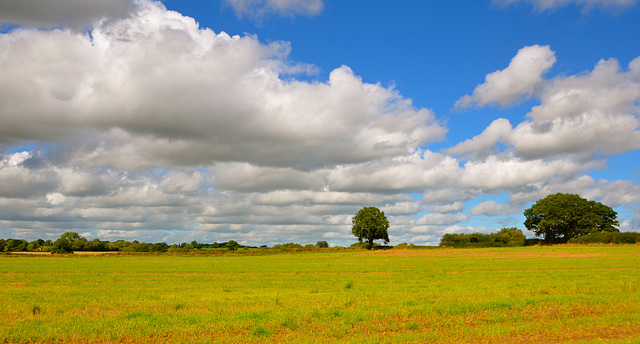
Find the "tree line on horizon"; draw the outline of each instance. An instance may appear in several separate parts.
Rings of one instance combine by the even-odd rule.
[[[156,243],[152,243],[140,242],[136,240],[132,241],[119,240],[114,242],[104,241],[97,239],[89,240],[75,232],[65,232],[56,241],[39,239],[30,242],[23,239],[0,239],[0,252],[47,252],[65,254],[77,251],[104,252],[159,253],[168,252],[172,253],[202,251],[212,251],[221,250],[234,251],[240,249],[259,249],[270,248],[266,245],[259,246],[252,246],[242,245],[233,240],[230,240],[226,242],[200,243],[194,240],[189,243],[174,244],[170,245],[164,242]],[[278,244],[271,247],[273,249],[321,248],[330,247],[326,241],[319,241],[315,244],[310,244],[304,245],[294,243]]]

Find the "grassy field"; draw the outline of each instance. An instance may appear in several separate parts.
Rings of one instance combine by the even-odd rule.
[[[182,256],[156,255],[128,256],[0,256],[0,343],[49,342],[70,343],[205,342],[310,342],[399,343],[403,342],[466,343],[601,343],[640,343],[640,245],[615,246],[565,246],[486,249],[443,249],[368,251],[325,251],[262,255]]]

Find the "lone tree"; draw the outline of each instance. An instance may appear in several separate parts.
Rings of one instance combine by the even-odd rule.
[[[360,210],[357,213],[352,219],[353,226],[352,228],[352,232],[358,239],[360,243],[365,239],[368,243],[368,249],[373,248],[374,240],[381,239],[387,244],[389,240],[387,231],[389,227],[389,223],[384,213],[375,207],[365,207]]]
[[[619,232],[614,226],[619,226],[617,219],[617,213],[612,208],[595,201],[589,201],[574,194],[557,193],[539,200],[530,208],[524,211],[525,220],[524,224],[527,229],[533,231],[537,237],[544,237],[544,242],[565,242],[572,238],[587,234],[598,232]]]

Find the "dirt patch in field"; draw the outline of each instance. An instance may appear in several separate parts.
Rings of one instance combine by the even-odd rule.
[[[367,253],[372,256],[417,257],[445,257],[449,256],[462,257],[469,257],[485,259],[527,259],[550,258],[586,258],[609,257],[615,257],[617,253],[599,252],[582,252],[535,250],[529,251],[506,251],[492,250],[489,248],[482,249],[451,249],[429,250],[396,250],[376,251]]]
[[[22,255],[51,255],[51,253],[49,252],[40,252],[38,251],[34,252],[21,251],[17,252],[10,252],[11,254]]]
[[[632,325],[628,326],[617,326],[597,328],[591,328],[587,329],[583,328],[575,332],[553,333],[539,333],[528,335],[521,335],[503,338],[493,338],[489,340],[483,340],[475,342],[477,343],[561,343],[589,341],[605,341],[631,339],[636,339],[640,338],[640,325]]]
[[[77,255],[117,255],[121,253],[118,251],[75,251],[74,254]]]
[[[15,287],[23,287],[27,286],[27,283],[25,282],[14,282],[12,283],[6,283],[4,284],[10,286]]]
[[[509,258],[572,258],[582,258],[599,257],[612,256],[608,253],[596,252],[587,253],[583,252],[578,253],[566,252],[554,252],[545,251],[541,252],[515,252],[509,254]]]

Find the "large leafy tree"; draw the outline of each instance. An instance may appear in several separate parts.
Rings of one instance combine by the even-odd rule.
[[[590,201],[573,194],[557,193],[546,197],[538,201],[530,208],[524,211],[525,220],[524,224],[527,229],[533,231],[537,237],[544,237],[545,242],[563,242],[579,236],[596,232],[619,232],[614,226],[619,226],[617,219],[617,213],[611,208],[599,202]]]
[[[59,254],[73,253],[74,251],[73,246],[74,242],[82,238],[78,233],[74,232],[66,232],[60,236],[60,238],[56,240],[53,244],[51,248],[51,253],[61,253]]]
[[[372,249],[375,240],[381,239],[384,240],[385,244],[389,242],[388,233],[389,223],[383,211],[381,211],[375,207],[365,207],[360,210],[357,213],[352,219],[353,226],[352,228],[352,232],[358,239],[360,243],[365,239],[368,243],[368,249]]]

